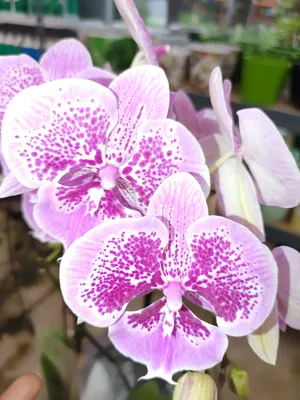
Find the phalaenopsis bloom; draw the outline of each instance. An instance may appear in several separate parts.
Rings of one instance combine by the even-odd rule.
[[[125,217],[137,217],[144,213],[152,195],[161,182],[175,172],[182,171],[193,173],[202,185],[207,195],[209,190],[209,173],[202,150],[193,135],[180,123],[167,119],[170,98],[169,85],[163,70],[154,66],[141,66],[126,71],[114,79],[108,88],[88,80],[78,79],[63,79],[28,88],[16,95],[7,108],[2,129],[2,148],[7,164],[15,178],[23,185],[33,190],[38,189],[38,199],[34,209],[34,219],[42,230],[68,247],[72,241],[106,219]],[[7,180],[6,195],[10,194]]]
[[[181,92],[176,96],[174,106],[178,121],[184,124],[198,139],[204,151],[208,165],[213,176],[218,199],[218,208],[221,213],[245,225],[257,235],[261,240],[265,240],[264,226],[259,203],[265,205],[292,208],[298,205],[300,201],[299,189],[300,185],[300,171],[292,155],[286,145],[279,131],[272,121],[261,110],[254,108],[244,109],[238,112],[239,128],[235,126],[230,105],[231,83],[226,79],[223,84],[220,68],[216,68],[212,73],[210,81],[210,97],[213,109],[205,109],[197,113],[187,96]],[[246,166],[249,166],[250,174]]]
[[[146,217],[109,221],[92,229],[72,244],[63,256],[60,267],[61,288],[66,303],[79,319],[99,327],[110,327],[108,335],[118,350],[136,361],[146,364],[148,371],[146,378],[160,377],[170,382],[174,373],[181,370],[204,370],[221,361],[229,343],[226,335],[243,336],[252,332],[262,324],[272,310],[277,290],[277,267],[270,251],[244,226],[222,217],[208,215],[205,197],[197,180],[188,173],[177,173],[164,181],[155,192],[149,204]],[[128,303],[136,297],[144,295],[156,289],[163,293],[163,298],[144,309],[136,312],[125,312]],[[183,303],[184,297],[215,313],[218,327],[211,325],[197,318]]]
[[[59,42],[46,52],[39,63],[26,55],[8,56],[0,57],[0,78],[1,82],[0,95],[0,127],[9,102],[23,90],[31,86],[40,85],[47,82],[63,78],[83,78],[93,80],[103,85],[108,86],[115,77],[113,73],[93,66],[91,56],[85,47],[78,41],[74,39],[66,39]],[[34,207],[38,199],[37,192],[25,187],[17,180],[8,167],[1,149],[0,152],[2,169],[6,178],[0,190],[1,197],[18,194],[26,192],[22,197],[22,212],[25,220],[32,230],[35,237],[42,241],[51,241],[55,239],[44,232],[36,222],[33,213]],[[14,109],[14,113],[20,112],[20,109]]]

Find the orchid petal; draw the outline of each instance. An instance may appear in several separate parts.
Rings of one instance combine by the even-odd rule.
[[[264,225],[260,207],[258,201],[255,187],[251,177],[239,159],[235,157],[227,160],[216,172],[216,190],[218,198],[218,204],[219,208],[225,216],[248,227],[261,241],[265,241]]]
[[[179,91],[175,94],[174,103],[174,107],[176,118],[176,120],[184,125],[195,137],[198,141],[200,138],[199,134],[200,128],[195,108],[188,95],[183,91]]]
[[[190,264],[190,256],[185,237],[188,227],[199,218],[208,216],[208,211],[205,197],[198,182],[189,173],[177,173],[166,179],[159,187],[154,194],[148,206],[147,215],[154,216],[162,220],[167,227],[169,232],[169,243],[164,257],[163,266],[164,274],[168,277],[169,281],[181,279],[186,274]]]
[[[169,86],[168,81],[162,69],[152,66],[133,67],[120,75],[111,83],[110,88],[118,99],[119,122],[110,136],[106,152],[108,160],[112,163],[119,165],[127,160],[132,155],[137,139],[137,133],[139,128],[143,122],[148,120],[166,118],[169,107]]]
[[[220,134],[220,130],[216,116],[215,112],[210,108],[204,108],[199,111],[198,111],[196,115],[197,117],[199,129],[199,140],[201,140],[208,136],[208,137],[214,134]],[[226,137],[224,138],[228,143],[230,149],[232,147],[231,142],[228,141]]]
[[[277,311],[275,306],[272,311],[263,324],[254,332],[247,337],[248,342],[250,346],[257,356],[263,360],[263,361],[272,365],[276,365],[277,356],[279,344],[279,335],[278,316]]]
[[[0,198],[2,198],[19,195],[28,192],[32,190],[33,189],[24,186],[19,182],[13,174],[14,173],[10,173],[6,176],[5,176],[3,181],[0,187]]]
[[[33,85],[38,85],[48,80],[49,78],[45,70],[34,60],[26,55],[21,55],[19,56],[8,56],[0,57],[0,80],[1,84],[0,93],[0,133],[1,131],[1,126],[7,106],[14,96],[24,89]],[[8,172],[7,167],[5,172]],[[19,109],[16,107],[15,111]],[[5,160],[5,153],[4,155],[3,154]]]
[[[149,64],[158,65],[158,61],[155,52],[151,37],[135,5],[134,0],[115,0],[115,4],[118,10],[126,25],[128,30],[132,37],[138,45],[143,52]]]
[[[200,144],[204,152],[207,164],[210,170],[211,175],[230,158],[234,155],[231,146],[229,146],[228,141],[224,139],[223,135],[217,134],[212,134],[209,136],[207,136],[200,140]]]
[[[242,138],[243,154],[245,160],[249,167],[257,185],[260,203],[266,205],[283,207],[284,208],[291,208],[298,205],[300,201],[299,187],[300,185],[300,171],[292,155],[286,145],[280,133],[272,121],[259,109],[246,109],[238,112],[240,124],[240,133]]]
[[[174,111],[174,104],[176,96],[176,93],[171,91],[170,92],[170,100],[168,114],[167,113],[167,118],[172,119],[176,119],[176,117]]]
[[[2,149],[9,167],[16,177],[23,185],[33,188],[37,188],[47,181],[59,181],[68,171],[84,167],[100,167],[103,162],[103,154],[106,138],[118,121],[116,98],[110,90],[91,81],[79,79],[64,79],[25,89],[14,98],[9,105],[3,121],[2,138]],[[14,112],[18,108],[18,113]]]
[[[300,254],[296,250],[286,246],[281,246],[274,249],[272,252],[278,266],[279,275],[278,294],[278,306],[279,316],[284,320],[286,324],[294,329],[300,330]]]
[[[52,80],[58,79],[75,77],[77,73],[78,73],[92,67],[92,60],[88,51],[82,43],[75,39],[72,38],[66,39],[60,41],[50,48],[43,56],[40,61],[40,65],[48,72]]]
[[[184,295],[188,300],[206,310],[210,312],[215,313],[215,311],[211,304],[203,297],[197,294],[198,293],[189,292],[185,292]]]
[[[90,324],[100,327],[106,327],[114,324],[123,313],[127,305],[131,300],[165,284],[165,279],[161,272],[160,263],[164,249],[168,241],[168,233],[166,227],[159,219],[152,217],[144,217],[135,219],[125,219],[107,222],[92,229],[72,244],[63,256],[60,267],[60,278],[62,293],[65,301],[69,308],[79,317]]]
[[[216,311],[218,326],[227,334],[234,336],[244,336],[256,330],[265,320],[273,308],[277,289],[277,267],[269,249],[265,246],[245,227],[235,222],[221,217],[212,216],[200,219],[191,225],[186,236],[192,258],[189,274],[184,278],[183,287],[188,291],[192,291],[205,298]]]
[[[217,66],[212,72],[209,84],[210,97],[214,112],[219,126],[219,130],[222,135],[227,139],[228,143],[231,143],[233,148],[233,129],[234,125],[232,117],[228,110],[228,108],[224,92],[221,69]]]
[[[21,208],[23,217],[26,223],[31,230],[31,233],[33,237],[43,243],[50,242],[55,242],[56,240],[51,236],[46,234],[40,227],[37,223],[35,219],[33,214],[34,206],[37,200],[37,196],[36,191],[32,192],[23,194],[21,202]]]
[[[172,377],[174,373],[184,370],[204,370],[212,367],[221,361],[228,345],[228,339],[218,328],[210,325],[200,320],[190,311],[184,305],[179,312],[174,313],[174,328],[170,335],[166,334],[164,327],[164,322],[166,318],[167,310],[164,299],[161,299],[145,309],[134,312],[126,312],[120,320],[114,325],[109,328],[109,336],[112,342],[118,350],[126,356],[131,358],[135,361],[146,365],[149,373],[141,379],[161,378],[174,385]]]
[[[107,70],[96,67],[90,67],[89,69],[83,70],[76,74],[76,78],[88,79],[93,81],[104,86],[108,87],[116,76],[114,73]]]
[[[121,170],[121,176],[128,181],[129,181],[137,193],[138,201],[142,207],[146,208],[153,194],[160,184],[169,176],[177,172],[189,172],[195,176],[203,184],[203,188],[207,194],[209,186],[209,173],[205,163],[205,159],[201,148],[196,140],[192,135],[184,126],[173,120],[158,120],[146,122],[140,127],[138,134],[135,152],[129,161],[125,164]]]
[[[94,227],[109,219],[115,219],[129,217],[139,217],[139,213],[125,208],[119,202],[114,195],[112,191],[105,191],[101,188],[99,183],[93,182],[88,184],[69,188],[58,185],[54,183],[45,184],[39,189],[38,196],[39,199],[35,207],[34,212],[35,219],[43,230],[62,243],[66,249],[78,238]]]

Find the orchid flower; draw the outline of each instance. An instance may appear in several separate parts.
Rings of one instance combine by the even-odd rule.
[[[63,78],[75,77],[91,79],[104,85],[108,86],[115,77],[115,75],[109,71],[100,69],[93,66],[90,54],[80,42],[74,39],[66,39],[59,42],[46,52],[39,63],[26,55],[0,57],[0,76],[1,80],[0,99],[0,128],[8,104],[16,94],[28,87],[35,85],[39,85],[45,82]],[[2,168],[4,173],[7,177],[5,183],[1,189],[3,195],[9,195],[4,192],[7,183],[11,190],[14,185],[14,189],[11,193],[12,195],[21,193],[27,191],[28,193],[22,196],[21,207],[25,221],[31,229],[34,237],[41,241],[53,241],[55,240],[41,230],[34,218],[33,213],[34,205],[37,200],[37,192],[31,193],[31,188],[26,188],[17,181],[6,164],[2,151],[0,151],[0,156]]]
[[[192,175],[182,172],[167,178],[158,188],[151,199],[146,216],[140,218],[109,221],[92,229],[72,244],[63,256],[60,267],[60,279],[62,294],[67,305],[81,320],[98,327],[109,327],[109,338],[120,352],[138,362],[146,364],[149,373],[143,378],[160,377],[172,383],[172,375],[179,370],[204,370],[221,361],[228,344],[227,335],[238,336],[247,335],[259,327],[269,314],[274,304],[277,287],[277,267],[269,249],[257,239],[255,235],[242,225],[222,217],[208,215],[205,197],[197,181]],[[165,296],[145,309],[135,312],[124,312],[130,300],[157,289]],[[217,315],[218,328],[200,320],[183,304],[183,296],[212,311]]]
[[[278,267],[278,289],[276,303],[270,315],[261,327],[252,334],[248,336],[248,342],[255,353],[265,362],[275,365],[279,343],[279,329],[285,331],[287,325],[294,329],[300,330],[300,254],[295,249],[284,246],[274,248],[272,252]]]
[[[263,241],[265,237],[263,221],[259,204],[291,208],[299,204],[300,200],[299,190],[300,182],[300,172],[292,155],[288,149],[280,133],[271,120],[259,109],[245,109],[238,112],[239,122],[239,130],[235,127],[230,106],[231,83],[227,80],[222,85],[222,77],[220,68],[216,68],[212,73],[210,81],[210,94],[213,110],[204,110],[197,115],[188,99],[182,95],[176,99],[174,107],[177,112],[177,120],[186,125],[201,142],[211,173],[215,173],[215,182],[219,206],[224,215],[246,225],[250,229]],[[246,167],[244,162],[250,168],[251,176]]]
[[[195,175],[208,195],[209,189],[209,173],[201,147],[191,133],[182,125],[175,121],[166,119],[169,107],[169,85],[163,70],[154,66],[142,66],[130,69],[118,76],[107,88],[92,81],[80,79],[63,79],[28,88],[16,95],[7,108],[3,123],[2,146],[6,161],[13,174],[21,184],[33,190],[39,188],[38,201],[34,208],[34,218],[42,230],[68,247],[73,240],[107,218],[136,217],[145,211],[152,195],[161,182],[167,177],[178,171],[186,171]],[[6,195],[10,189],[6,184]]]

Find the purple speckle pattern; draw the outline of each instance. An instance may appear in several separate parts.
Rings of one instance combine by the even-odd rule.
[[[71,213],[78,209],[84,205],[86,206],[86,215],[89,215],[97,217],[98,223],[107,219],[123,218],[127,216],[130,217],[126,212],[126,211],[115,196],[113,191],[102,190],[100,182],[94,181],[85,185],[70,187],[58,186],[55,193],[56,201],[55,201],[57,210],[66,214]]]
[[[125,71],[111,83],[110,88],[118,99],[119,122],[109,137],[106,155],[108,162],[119,165],[128,160],[133,153],[138,142],[137,137],[138,130],[142,123],[148,120],[167,118],[169,93],[168,83],[164,74],[159,68],[154,68],[150,66],[146,67],[139,67]]]
[[[205,232],[194,235],[190,245],[193,258],[189,272],[185,282],[185,288],[196,292],[204,297],[214,308],[217,315],[227,322],[233,322],[238,318],[241,320],[247,320],[258,303],[258,298],[260,298],[264,289],[260,282],[258,275],[251,273],[251,263],[246,261],[245,259],[242,245],[234,244],[229,237],[229,232],[226,227],[220,227],[211,232]]]
[[[107,239],[104,248],[96,257],[92,263],[92,271],[86,280],[80,283],[80,296],[82,304],[85,304],[87,308],[93,309],[101,316],[111,313],[121,311],[124,305],[137,296],[141,295],[165,284],[161,272],[160,265],[163,249],[161,240],[158,236],[157,232],[153,231],[149,233],[142,231],[134,235],[123,230],[118,235],[114,235]]]
[[[64,102],[58,101],[53,97],[49,114],[42,116],[39,126],[36,130],[27,131],[20,140],[22,142],[18,151],[19,155],[32,175],[36,176],[39,181],[53,181],[57,176],[61,177],[63,173],[68,171],[76,166],[89,167],[101,166],[103,162],[103,155],[102,153],[105,142],[106,133],[111,129],[112,120],[104,107],[90,99],[89,104],[82,102],[79,96],[75,96],[77,97]],[[16,140],[20,138],[15,137]]]
[[[1,84],[0,91],[0,124],[3,119],[6,107],[10,101],[17,93],[30,86],[42,84],[45,80],[41,66],[29,57],[23,55],[21,56],[2,57],[0,64],[0,80]]]
[[[133,187],[136,191],[138,201],[141,206],[147,206],[153,194],[158,187],[165,179],[179,170],[179,166],[184,160],[182,154],[182,149],[180,145],[178,136],[174,133],[175,126],[171,123],[167,126],[154,122],[143,126],[143,133],[140,138],[135,152],[131,158],[121,170],[121,174]]]

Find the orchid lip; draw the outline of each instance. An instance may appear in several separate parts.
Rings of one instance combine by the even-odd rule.
[[[101,169],[99,173],[99,176],[101,180],[101,184],[104,190],[111,190],[115,188],[117,184],[117,180],[119,177],[119,168],[111,164],[107,164],[102,168]]]

